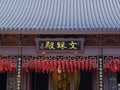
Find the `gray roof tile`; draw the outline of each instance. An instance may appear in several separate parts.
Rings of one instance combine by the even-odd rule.
[[[68,31],[77,30],[120,30],[120,0],[1,0],[0,3],[0,30],[44,30],[70,30]]]

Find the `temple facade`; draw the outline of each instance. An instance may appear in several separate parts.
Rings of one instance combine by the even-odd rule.
[[[91,0],[93,1],[85,0],[26,0],[22,0],[18,1],[14,0],[2,0],[0,3],[1,4],[0,13],[0,85],[0,90],[119,90],[120,88],[120,1],[118,0],[112,1],[114,0]]]

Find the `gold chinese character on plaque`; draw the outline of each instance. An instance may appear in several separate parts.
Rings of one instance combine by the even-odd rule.
[[[47,41],[45,45],[45,48],[48,49],[55,49],[54,46],[54,42]]]
[[[72,40],[70,44],[69,42],[70,48],[68,49],[77,49],[75,46],[78,44],[73,41]]]
[[[59,48],[63,50],[64,49],[68,47],[65,46],[65,42],[57,42],[57,48]]]

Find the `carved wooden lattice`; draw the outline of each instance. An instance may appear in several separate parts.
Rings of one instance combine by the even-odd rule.
[[[89,65],[90,63],[94,69],[95,67],[97,70],[98,66],[98,62],[97,59],[98,61],[98,56],[23,56],[23,67],[28,67],[28,66],[31,60],[32,61],[52,61],[50,60],[55,61],[59,61],[57,62],[62,61],[75,61],[73,62],[81,61],[82,62],[89,61]]]
[[[8,73],[7,76],[7,90],[15,90],[15,73]]]

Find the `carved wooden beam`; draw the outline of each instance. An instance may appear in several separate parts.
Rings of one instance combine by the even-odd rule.
[[[104,44],[107,39],[105,36],[106,35],[99,34],[101,35],[96,35],[96,39],[95,37],[94,40],[98,45],[99,46],[104,46]]]
[[[6,40],[4,36],[6,35],[2,34],[0,36],[0,46],[3,46]]]
[[[17,37],[16,41],[18,42],[20,46],[24,46],[24,43],[26,39],[25,39],[23,34],[18,34],[20,35],[16,35]]]

